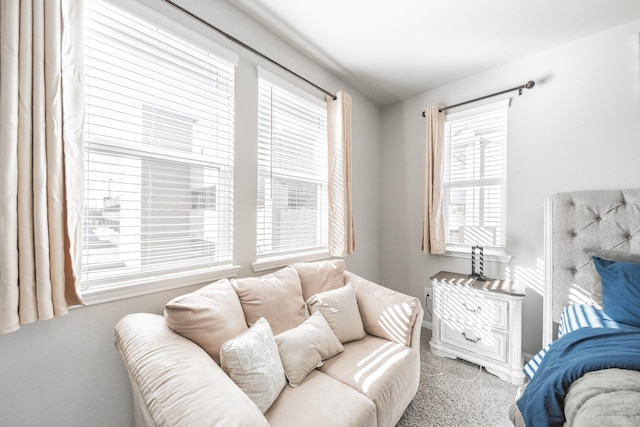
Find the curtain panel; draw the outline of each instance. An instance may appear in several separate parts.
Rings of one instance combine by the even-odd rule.
[[[84,187],[83,122],[83,4],[82,0],[0,0],[0,242],[0,334],[15,331],[23,324],[66,314],[69,306],[82,303],[79,290],[82,233],[82,212]]]
[[[444,160],[444,125],[445,113],[439,111],[439,106],[432,105],[425,109],[425,125],[426,135],[425,158],[425,184],[422,247],[422,253],[441,254],[446,251],[443,188]]]
[[[327,97],[327,116],[329,156],[328,169],[329,177],[328,181],[329,207],[329,255],[342,257],[352,254],[355,249],[355,236],[352,212],[351,156],[351,122],[352,100],[350,95],[341,91],[336,94],[337,99],[333,101],[332,97]]]

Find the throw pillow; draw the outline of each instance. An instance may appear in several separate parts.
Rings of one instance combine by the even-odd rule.
[[[164,316],[167,324],[172,330],[199,345],[220,365],[219,354],[221,345],[227,340],[237,336],[247,330],[247,326],[239,299],[235,291],[227,279],[223,279],[191,293],[174,298],[165,305]]]
[[[312,370],[322,365],[323,361],[343,351],[344,347],[333,333],[328,323],[320,312],[316,312],[296,328],[289,330],[275,336],[276,341],[286,376],[291,387],[297,387]]]
[[[351,282],[341,288],[320,293],[313,296],[307,301],[310,313],[321,312],[327,321],[336,337],[343,343],[361,339],[366,336],[355,295]]]
[[[265,318],[259,318],[253,326],[239,336],[229,340],[222,345],[220,352],[221,367],[235,383],[258,407],[264,414],[274,402],[286,384],[284,371],[270,326]]]
[[[603,298],[603,305],[605,313],[614,321],[640,327],[640,263],[630,262],[620,262],[605,260],[594,256],[593,260],[597,270],[600,275],[602,280]]]
[[[275,272],[258,277],[251,277],[235,279],[231,282],[240,300],[245,316],[247,325],[253,325],[260,317],[264,317],[269,323],[275,335],[299,325],[306,319],[305,303],[302,294],[300,279],[296,270],[291,265]]]
[[[640,254],[637,254],[612,250],[598,249],[586,250],[587,255],[591,257],[595,256],[602,259],[610,261],[640,262]],[[600,280],[598,280],[592,284],[590,296],[593,304],[599,309],[602,309],[602,284]],[[594,263],[592,261],[591,265],[595,273],[597,273]]]
[[[306,301],[312,296],[319,293],[343,287],[344,285],[345,261],[340,259],[326,261],[302,263],[293,264],[299,275],[301,282],[303,295],[303,299]]]

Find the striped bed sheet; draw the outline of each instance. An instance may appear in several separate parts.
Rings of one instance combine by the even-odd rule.
[[[601,310],[596,309],[593,305],[584,304],[582,305],[569,305],[564,308],[559,322],[558,337],[559,338],[566,334],[581,328],[603,328],[620,329],[621,325],[612,320]],[[550,343],[533,357],[523,368],[525,375],[531,380],[544,356],[548,350]]]

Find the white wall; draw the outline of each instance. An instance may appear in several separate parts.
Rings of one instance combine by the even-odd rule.
[[[424,175],[424,120],[421,115],[425,106],[432,104],[449,105],[535,80],[536,86],[519,97],[516,91],[509,113],[508,137],[507,250],[514,257],[509,265],[490,263],[484,273],[490,276],[520,280],[528,286],[524,310],[523,351],[535,355],[541,344],[543,257],[543,200],[555,192],[596,189],[635,188],[640,187],[640,60],[639,45],[640,20],[588,37],[419,95],[382,110],[382,131],[383,184],[382,193],[382,281],[395,283],[396,289],[421,297],[429,276],[441,270],[470,272],[469,260],[422,254],[420,250]]]
[[[71,310],[67,316],[23,326],[19,331],[0,337],[0,427],[53,426],[113,426],[124,427],[133,424],[130,390],[124,366],[114,346],[113,328],[118,319],[130,312],[146,312],[161,313],[165,303],[173,297],[197,288],[193,287]],[[345,90],[353,96],[353,169],[354,209],[357,245],[356,253],[346,259],[348,269],[373,280],[380,279],[380,245],[379,241],[380,215],[380,108],[289,47],[222,0],[201,1],[185,0],[180,3],[209,21],[330,91]],[[218,36],[211,36],[242,56],[236,73],[236,152],[234,225],[235,235],[234,262],[242,266],[238,276],[254,275],[249,264],[254,260],[255,238],[257,131],[257,86],[256,63],[269,69],[269,65]],[[148,4],[171,15],[195,29],[201,26],[156,0],[143,0]]]

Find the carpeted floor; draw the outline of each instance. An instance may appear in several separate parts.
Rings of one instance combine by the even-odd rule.
[[[514,399],[518,386],[512,385],[485,371],[477,365],[458,359],[450,359],[436,356],[430,352],[428,343],[431,337],[431,330],[423,328],[421,336],[421,378],[418,393],[401,418],[396,427],[460,427],[464,426],[485,427],[511,426],[508,416],[508,407]]]

